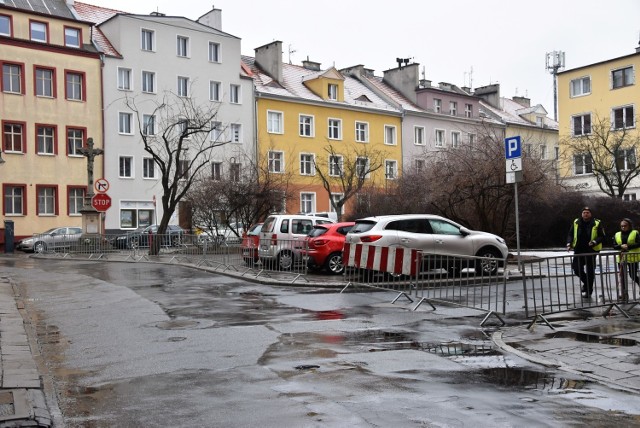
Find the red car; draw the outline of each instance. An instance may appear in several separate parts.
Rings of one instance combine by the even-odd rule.
[[[324,224],[315,225],[306,238],[307,244],[307,249],[302,252],[307,259],[308,266],[312,268],[325,268],[329,273],[336,274],[341,274],[344,270],[344,266],[342,260],[342,252],[345,240],[345,236],[356,222],[340,222],[342,223]]]
[[[242,236],[241,249],[242,256],[245,263],[249,265],[253,265],[258,262],[258,250],[260,238],[260,232],[262,228],[263,223],[258,223],[252,226],[251,226],[248,232],[243,232]]]

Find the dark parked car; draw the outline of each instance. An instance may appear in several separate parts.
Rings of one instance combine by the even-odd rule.
[[[128,249],[144,247],[149,247],[150,243],[152,239],[161,239],[161,246],[171,246],[175,247],[180,245],[183,239],[185,233],[183,229],[176,225],[168,225],[165,233],[161,237],[157,237],[158,225],[151,225],[144,228],[140,228],[134,231],[127,232],[127,234],[119,235],[111,239],[111,245],[116,248],[123,249]]]

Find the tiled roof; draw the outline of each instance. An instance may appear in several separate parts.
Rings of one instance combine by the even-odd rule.
[[[42,14],[65,18],[74,20],[76,19],[64,0],[4,0],[0,2],[7,6],[30,11]]]
[[[118,10],[101,7],[75,1],[74,8],[78,16],[83,20],[94,23],[93,39],[96,45],[107,55],[117,57],[121,57],[120,53],[116,50],[107,38],[97,26],[98,25],[119,13],[123,14],[127,13]]]

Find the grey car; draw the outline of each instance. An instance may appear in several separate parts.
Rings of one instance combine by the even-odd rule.
[[[19,240],[15,249],[27,252],[43,252],[49,250],[65,248],[69,248],[80,239],[82,232],[82,227],[55,227],[44,232],[35,234],[31,237]]]

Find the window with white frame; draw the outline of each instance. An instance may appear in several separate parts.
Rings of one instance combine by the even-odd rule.
[[[627,67],[621,68],[620,69],[612,70],[611,75],[612,89],[615,89],[627,86],[634,85],[634,68],[631,66]]]
[[[216,181],[220,181],[222,180],[223,172],[223,163],[221,162],[212,162],[211,165],[211,172],[212,172],[211,176],[212,180]]]
[[[636,199],[636,194],[634,193],[630,193],[632,194],[624,194],[623,196],[623,200],[628,201],[635,201]]]
[[[230,163],[230,172],[229,177],[230,181],[235,182],[239,182],[240,180],[240,163],[234,161]]]
[[[84,130],[75,128],[67,128],[67,154],[70,156],[80,156],[82,155],[79,150],[83,147],[84,141]]]
[[[425,169],[426,164],[424,159],[415,159],[414,162],[414,168],[416,173],[421,173],[426,170]]]
[[[524,144],[523,147],[523,155],[527,157],[531,157],[532,153],[532,145],[530,144]]]
[[[4,63],[2,66],[2,92],[8,93],[21,94],[23,86],[23,68],[21,64],[16,64]]]
[[[153,30],[143,29],[141,31],[141,49],[145,51],[155,51],[155,33]]]
[[[232,123],[231,125],[230,123],[230,141],[233,143],[241,143],[242,139],[242,129],[241,124],[236,123]]]
[[[230,84],[229,102],[233,104],[241,104],[241,89],[240,85],[234,84]]]
[[[65,75],[65,91],[66,99],[70,100],[81,101],[84,99],[84,73],[67,72]]]
[[[24,125],[20,123],[11,123],[5,122],[3,125],[3,146],[2,148],[5,152],[22,153],[24,152],[25,144]]]
[[[283,134],[283,113],[275,111],[267,111],[267,133]]]
[[[536,116],[536,125],[539,127],[544,127],[544,118],[541,116]]]
[[[190,161],[187,159],[182,159],[177,162],[176,166],[179,179],[180,180],[185,180],[189,178],[189,165]]]
[[[544,160],[547,159],[547,147],[545,144],[541,144],[540,146],[539,144],[539,151],[540,159]]]
[[[388,179],[393,179],[397,178],[397,161],[393,160],[386,160],[385,163],[385,178]]]
[[[629,149],[620,149],[616,150],[615,156],[615,160],[616,168],[620,170],[627,171],[635,169],[636,163],[635,148]]]
[[[460,132],[456,131],[452,131],[451,134],[451,147],[455,148],[459,147],[460,141]]]
[[[613,128],[618,130],[620,129],[633,128],[635,125],[634,106],[631,105],[612,109],[612,118]]]
[[[132,70],[128,68],[118,68],[117,83],[119,91],[120,90],[130,91],[132,88],[132,84],[131,80]]]
[[[315,212],[315,193],[310,193],[300,192],[300,211],[303,213],[310,213]]]
[[[587,95],[591,93],[591,83],[590,76],[585,76],[575,79],[571,80],[570,85],[570,96],[575,97]]]
[[[119,112],[119,126],[118,130],[120,134],[132,135],[133,133],[132,125],[133,121],[133,114],[126,112]]]
[[[414,128],[414,144],[417,145],[424,145],[425,143],[425,128],[416,126]]]
[[[133,156],[119,156],[119,178],[133,178]]]
[[[284,172],[284,153],[281,151],[276,151],[270,150],[268,153],[268,166],[269,172],[274,173],[280,173]]]
[[[328,99],[333,100],[337,100],[338,98],[338,85],[334,84],[328,84]]]
[[[329,207],[329,212],[337,212],[335,208],[345,195],[342,193],[332,193],[331,195]]]
[[[224,140],[224,131],[222,123],[218,121],[215,121],[211,122],[211,133],[210,131],[211,141],[215,142]]]
[[[37,153],[41,155],[54,155],[56,151],[55,148],[55,144],[56,134],[54,126],[46,125],[40,125],[36,127],[37,139]]]
[[[143,178],[148,179],[152,179],[156,178],[155,173],[155,162],[153,158],[149,157],[144,157],[143,160]]]
[[[143,127],[142,131],[143,135],[150,136],[155,135],[156,121],[155,115],[143,114]]]
[[[146,93],[155,93],[156,91],[155,78],[156,77],[155,72],[146,71],[142,71],[142,91]]]
[[[218,43],[213,42],[209,42],[208,49],[208,56],[209,62],[213,62],[218,63],[220,62],[220,44]]]
[[[64,36],[65,46],[79,48],[81,43],[81,32],[78,28],[66,27],[64,30]]]
[[[40,67],[36,67],[35,72],[35,90],[36,96],[47,97],[54,97],[53,89],[54,91],[54,70]]]
[[[579,115],[572,117],[572,128],[573,126],[572,135],[575,136],[580,136],[587,135],[591,133],[591,113]]]
[[[11,26],[12,22],[10,17],[6,15],[0,15],[0,35],[7,36],[11,37],[12,33],[12,29]]]
[[[177,88],[178,96],[183,97],[188,97],[189,95],[189,77],[182,76],[178,76],[177,84]]]
[[[24,215],[26,212],[26,186],[22,185],[3,185],[4,192],[3,205],[5,215]]]
[[[593,161],[590,154],[574,154],[574,171],[575,175],[579,175],[592,174],[593,172]]]
[[[444,147],[445,139],[445,131],[440,129],[436,129],[435,132],[435,147]]]
[[[310,154],[302,153],[300,156],[300,175],[314,175],[315,171],[314,155]]]
[[[368,142],[369,140],[369,130],[368,132],[369,124],[366,122],[361,122],[357,121],[355,124],[356,142]]]
[[[559,158],[560,150],[558,146],[554,146],[554,160],[559,160]]]
[[[182,119],[177,122],[177,128],[178,134],[179,136],[183,136],[184,139],[189,139],[190,137],[189,123],[188,119]]]
[[[331,139],[340,140],[341,138],[341,125],[342,121],[339,119],[328,119],[328,138]]]
[[[442,111],[442,100],[440,99],[434,98],[433,103],[434,101],[434,112],[439,113]]]
[[[85,189],[78,187],[72,187],[68,189],[68,209],[69,215],[80,215],[81,211],[84,206]]]
[[[210,81],[209,84],[209,99],[210,101],[219,102],[222,100],[221,89],[221,82],[215,81]]]
[[[330,155],[328,160],[329,170],[329,175],[333,177],[338,177],[342,176],[343,172],[343,155]]]
[[[56,188],[51,186],[43,186],[37,185],[37,214],[47,216],[56,215],[57,211],[56,202],[57,201]]]
[[[473,115],[473,105],[471,104],[465,104],[465,117],[467,118],[471,118]]]
[[[384,127],[384,132],[385,138],[384,143],[388,145],[396,145],[397,143],[396,130],[396,126],[386,125]]]
[[[476,140],[476,134],[470,133],[468,135],[468,141],[470,146],[473,146],[475,144]]]
[[[42,22],[32,21],[30,24],[30,40],[40,42],[46,43],[48,39],[48,27],[47,23]]]
[[[451,116],[457,116],[457,102],[453,101],[450,101],[449,106],[449,112]]]
[[[365,157],[358,157],[356,160],[356,173],[359,179],[360,178],[368,178],[370,174],[369,173],[370,168],[369,165],[369,159]]]
[[[301,114],[299,117],[299,135],[301,136],[310,137],[314,136],[314,117],[309,115],[305,115]]]
[[[177,56],[180,57],[188,57],[189,53],[189,38],[185,36],[177,36]]]

